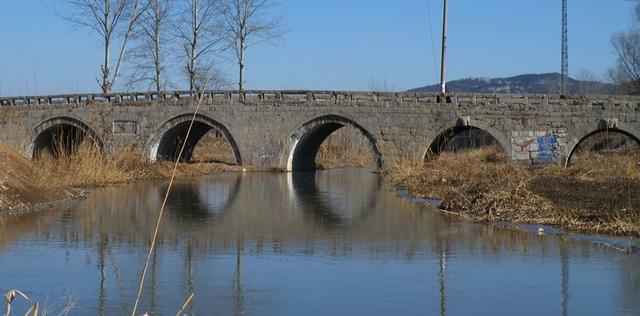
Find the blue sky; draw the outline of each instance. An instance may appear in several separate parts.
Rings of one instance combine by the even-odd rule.
[[[283,15],[290,32],[275,46],[260,44],[249,49],[247,59],[247,89],[313,89],[368,90],[372,80],[387,87],[402,90],[438,82],[438,64],[439,46],[442,0],[280,0],[277,9]],[[560,0],[450,0],[448,62],[450,79],[480,76],[501,77],[525,73],[556,72],[560,66]],[[63,11],[65,6],[63,0],[0,0],[0,95],[13,95],[92,92],[99,91],[96,79],[100,63],[100,43],[94,34],[62,20],[54,11]],[[585,68],[604,78],[606,69],[616,60],[609,42],[612,33],[626,29],[632,20],[633,2],[621,0],[570,0],[570,70],[572,75]],[[232,82],[236,77],[234,64],[227,58],[221,66]]]

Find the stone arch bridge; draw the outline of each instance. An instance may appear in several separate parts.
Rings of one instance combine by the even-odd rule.
[[[528,164],[547,163],[566,164],[578,144],[592,133],[605,130],[623,133],[638,141],[640,137],[640,124],[639,120],[640,98],[627,96],[576,96],[485,94],[384,93],[317,91],[250,91],[243,93],[224,91],[204,92],[202,107],[196,118],[191,137],[187,141],[187,158],[199,139],[213,128],[229,141],[238,164],[295,171],[315,168],[314,159],[320,145],[331,133],[344,126],[353,126],[368,142],[380,167],[403,158],[422,160],[443,135],[453,135],[471,128],[486,131],[516,161]],[[63,130],[68,135],[80,133],[108,153],[120,148],[138,149],[152,159],[176,159],[178,138],[185,134],[196,107],[198,95],[190,92],[164,92],[160,93],[135,93],[100,95],[72,95],[0,98],[0,142],[32,158],[42,148],[50,147],[57,131]]]

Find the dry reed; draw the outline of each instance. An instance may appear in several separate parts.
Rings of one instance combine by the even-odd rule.
[[[236,163],[235,156],[232,148],[224,137],[212,130],[200,139],[194,150],[192,160],[195,162],[207,163],[208,162],[228,164],[230,165]]]
[[[84,143],[71,153],[63,151],[55,157],[45,153],[33,163],[37,182],[42,188],[59,187],[76,187],[99,186],[118,183],[125,183],[143,179],[158,179],[171,177],[173,162],[152,162],[147,159],[138,151],[126,149],[118,150],[111,156],[107,156],[93,146]],[[194,176],[228,170],[235,170],[239,168],[220,163],[191,163],[189,164],[179,164],[177,173],[178,177]]]
[[[640,191],[640,169],[634,156],[608,155],[601,159],[585,158],[567,169],[557,166],[531,168],[514,164],[502,153],[494,149],[480,149],[457,154],[444,153],[435,159],[424,163],[398,162],[386,171],[389,181],[406,189],[415,196],[442,200],[444,209],[478,222],[497,221],[506,221],[556,225],[575,230],[630,235],[640,235],[640,200],[631,193]]]
[[[375,166],[375,161],[368,144],[368,140],[358,132],[355,128],[349,127],[344,127],[330,135],[322,144],[318,152],[316,159],[316,164],[322,169],[327,169],[349,167],[368,167]]]
[[[24,314],[26,316],[38,316],[40,310],[39,303],[34,301],[21,291],[17,290],[10,290],[5,296],[6,303],[7,305],[6,309],[5,316],[10,316],[13,311],[13,304],[16,298],[21,298],[28,303],[30,307]]]

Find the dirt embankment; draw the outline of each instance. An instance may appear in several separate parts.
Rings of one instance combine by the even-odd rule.
[[[439,158],[422,164],[400,163],[387,171],[388,178],[395,184],[406,189],[415,196],[442,200],[444,211],[457,214],[469,220],[479,222],[504,221],[554,225],[572,230],[640,236],[640,191],[640,169],[635,156],[611,155],[598,158],[579,159],[569,168],[554,166],[539,168],[531,168],[515,165],[505,155],[492,150],[484,149],[458,154],[443,154]]]
[[[25,208],[38,204],[69,199],[73,197],[72,191],[62,188],[51,187],[45,188],[41,186],[30,161],[21,155],[0,144],[0,210],[7,209]]]

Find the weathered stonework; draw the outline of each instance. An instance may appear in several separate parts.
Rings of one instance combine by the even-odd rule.
[[[577,144],[586,136],[596,131],[608,129],[622,132],[636,139],[640,138],[639,108],[640,98],[625,96],[575,96],[462,94],[384,93],[315,91],[251,91],[241,94],[234,92],[206,92],[197,119],[196,135],[216,127],[232,142],[239,163],[267,168],[304,169],[317,146],[331,132],[344,125],[354,125],[368,140],[381,165],[400,158],[423,159],[434,139],[444,131],[457,126],[471,126],[487,131],[500,143],[514,160],[530,164],[545,163],[565,164]],[[169,142],[192,117],[197,104],[197,97],[189,92],[169,92],[102,95],[75,95],[36,97],[0,98],[0,142],[31,157],[38,136],[49,128],[64,124],[80,129],[108,152],[120,147],[141,149],[153,159],[166,157]]]

